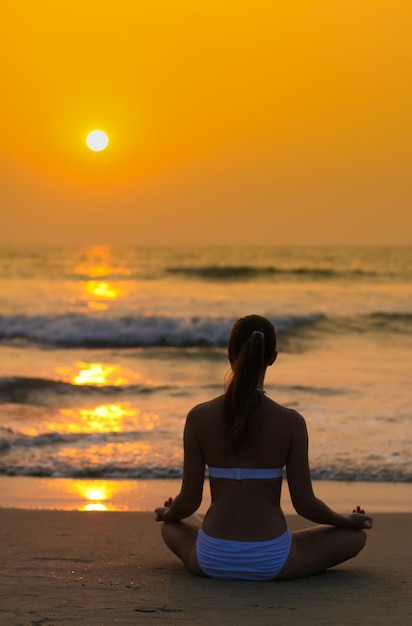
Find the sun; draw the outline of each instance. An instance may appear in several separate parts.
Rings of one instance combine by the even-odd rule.
[[[109,140],[107,135],[104,131],[100,130],[92,130],[87,136],[86,141],[87,145],[91,150],[96,151],[102,151],[107,147]]]

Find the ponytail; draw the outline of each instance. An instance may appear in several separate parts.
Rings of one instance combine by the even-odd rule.
[[[261,395],[257,389],[260,375],[267,365],[276,348],[276,342],[275,329],[269,320],[255,315],[239,319],[234,325],[229,342],[229,356],[232,367],[232,374],[226,390],[224,399],[226,428],[231,446],[236,453],[248,438],[248,429],[251,416],[261,399]]]

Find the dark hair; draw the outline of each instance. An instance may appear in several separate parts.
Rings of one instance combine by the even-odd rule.
[[[228,348],[229,358],[232,368],[232,375],[225,392],[225,416],[227,432],[229,436],[230,443],[234,451],[238,450],[247,439],[249,418],[262,397],[257,389],[260,374],[269,363],[276,349],[276,332],[272,323],[267,319],[258,315],[249,315],[238,320],[233,326],[229,340]]]

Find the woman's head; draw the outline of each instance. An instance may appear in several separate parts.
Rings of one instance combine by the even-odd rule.
[[[248,315],[237,320],[233,327],[229,338],[228,349],[228,353],[230,362],[233,367],[244,349],[253,345],[263,347],[262,359],[259,363],[255,363],[261,370],[268,366],[272,361],[273,356],[276,355],[276,332],[274,326],[271,321],[266,318],[259,315]],[[259,338],[263,340],[259,342]]]
[[[249,418],[261,399],[257,387],[262,384],[262,379],[267,366],[272,364],[276,357],[276,333],[273,324],[266,318],[256,315],[250,315],[239,319],[234,325],[229,340],[228,350],[229,358],[232,368],[232,376],[225,393],[225,412],[226,424],[231,444],[234,450],[238,450],[247,438]]]

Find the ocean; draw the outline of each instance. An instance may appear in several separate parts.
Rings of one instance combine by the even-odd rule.
[[[310,435],[310,460],[313,479],[324,481],[355,481],[405,483],[412,482],[412,248],[393,247],[306,247],[201,247],[175,248],[95,246],[91,247],[9,248],[0,249],[0,475],[87,479],[179,479],[182,469],[182,433],[186,414],[192,406],[223,392],[228,367],[226,344],[232,324],[239,317],[254,312],[272,319],[278,331],[278,361],[268,370],[265,389],[271,398],[304,414]]]

